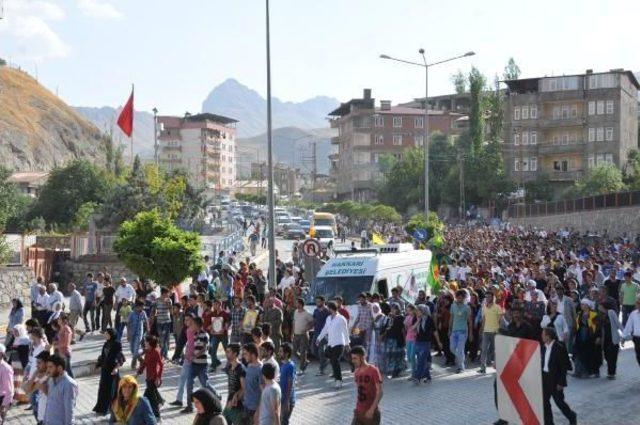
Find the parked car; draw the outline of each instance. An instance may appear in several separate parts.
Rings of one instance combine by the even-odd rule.
[[[298,222],[298,223],[302,228],[304,231],[304,232],[308,234],[310,230],[311,224],[310,220],[303,219]]]
[[[299,240],[305,239],[306,235],[306,233],[300,225],[296,223],[292,223],[286,226],[285,238],[288,239],[301,239]]]
[[[313,228],[315,232],[314,237],[319,241],[322,248],[332,249],[334,244],[334,240],[335,234],[333,228],[330,226],[318,226]]]

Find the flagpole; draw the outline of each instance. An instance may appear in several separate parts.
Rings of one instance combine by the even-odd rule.
[[[134,162],[133,151],[133,134],[134,136],[133,130],[132,130],[130,138],[130,151],[131,165],[132,167]],[[134,96],[134,85],[132,82],[132,89],[131,96]],[[132,108],[132,119],[133,121],[133,116],[135,108]]]

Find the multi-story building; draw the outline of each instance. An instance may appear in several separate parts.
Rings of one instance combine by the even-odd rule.
[[[301,174],[300,169],[290,167],[283,163],[279,162],[274,165],[274,173],[273,171],[274,183],[280,188],[280,194],[288,196],[292,198],[300,189],[301,179]],[[252,162],[250,165],[250,175],[252,180],[263,180],[267,178],[268,166],[267,162],[263,161],[261,162]],[[266,185],[264,189],[266,193]]]
[[[171,170],[181,169],[186,171],[193,185],[206,190],[212,195],[227,194],[232,192],[235,182],[236,167],[235,148],[236,119],[208,113],[194,115],[187,114],[183,117],[169,116],[158,116],[159,133],[158,137],[160,165],[166,169]]]
[[[505,119],[503,153],[505,168],[512,179],[521,185],[543,174],[554,184],[556,192],[572,184],[590,169],[600,163],[609,162],[621,167],[625,164],[629,150],[637,148],[638,116],[638,105],[637,96],[640,85],[632,72],[618,69],[596,74],[588,69],[585,74],[522,79],[506,81],[507,89],[505,100],[504,115]]]
[[[329,113],[332,128],[338,128],[338,136],[331,139],[332,144],[339,148],[330,155],[331,164],[331,176],[336,183],[337,199],[349,199],[364,201],[375,199],[377,182],[381,176],[378,161],[381,156],[390,154],[400,158],[408,148],[424,146],[424,110],[408,107],[392,106],[390,101],[381,101],[379,107],[375,107],[375,100],[371,96],[371,89],[365,89],[362,99],[352,99]],[[463,115],[447,111],[430,111],[428,116],[430,134],[439,133],[446,135],[456,135],[460,132],[456,124]]]

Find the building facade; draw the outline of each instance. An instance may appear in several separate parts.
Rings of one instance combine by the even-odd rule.
[[[179,169],[186,171],[193,185],[206,190],[211,195],[231,194],[234,188],[236,175],[235,139],[236,131],[235,126],[237,122],[235,119],[208,113],[193,115],[188,114],[183,117],[167,116],[158,116],[158,140],[159,150],[158,154],[160,166],[170,171]]]
[[[640,86],[632,72],[619,69],[596,74],[589,69],[583,74],[553,77],[534,78],[504,81],[508,88],[505,96],[504,113],[505,118],[503,152],[505,168],[512,179],[521,186],[541,175],[545,176],[552,182],[557,193],[564,188],[571,185],[591,168],[601,163],[612,163],[621,169],[626,162],[629,150],[637,148],[638,116],[638,105],[637,94]]]
[[[339,200],[351,199],[358,201],[369,201],[375,199],[377,183],[382,177],[379,167],[379,159],[384,155],[392,155],[400,159],[405,151],[414,147],[422,147],[424,143],[424,110],[408,107],[392,106],[390,101],[381,101],[377,108],[370,89],[364,89],[363,98],[350,100],[329,113],[331,126],[338,129],[338,136],[332,138],[331,167],[330,171],[332,179],[336,184],[336,193]],[[462,130],[464,115],[447,111],[430,111],[428,116],[430,135],[441,133],[448,136],[458,135]]]

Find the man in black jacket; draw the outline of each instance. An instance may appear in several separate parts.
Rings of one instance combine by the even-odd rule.
[[[553,415],[550,400],[553,397],[555,403],[572,425],[577,424],[577,414],[569,407],[564,398],[564,389],[567,385],[567,371],[572,368],[567,351],[563,343],[558,341],[555,329],[549,327],[542,330],[543,345],[541,350],[542,370],[544,421],[544,425],[553,425]]]

